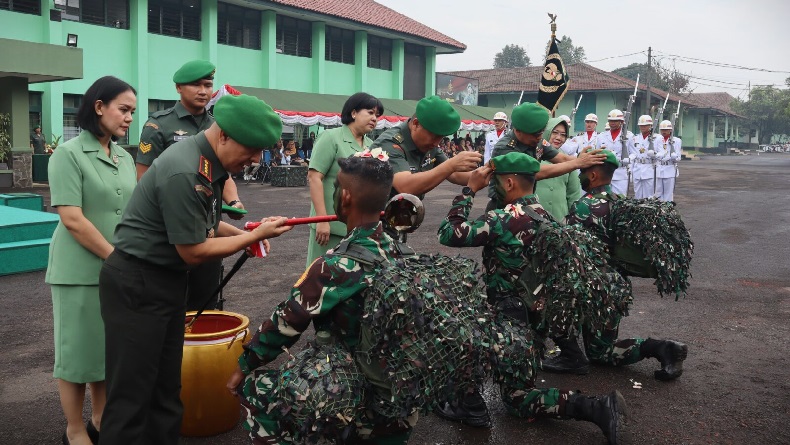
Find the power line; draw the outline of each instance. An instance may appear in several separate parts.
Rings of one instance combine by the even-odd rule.
[[[627,57],[640,54],[645,55],[647,54],[643,51],[640,51],[632,53],[623,55],[607,57],[605,58],[589,61],[585,61],[585,63],[593,63],[611,59]]]
[[[725,63],[709,61],[707,60],[671,54],[660,51],[656,51],[668,57],[674,57],[686,63],[694,63],[704,65],[743,70],[767,72],[785,74],[790,74],[790,71],[772,70],[761,68],[745,67],[743,66]]]

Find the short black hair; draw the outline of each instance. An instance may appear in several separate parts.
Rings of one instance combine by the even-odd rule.
[[[522,188],[527,188],[531,186],[534,186],[535,182],[535,175],[529,174],[513,174],[514,179],[519,183]]]
[[[389,162],[370,157],[363,157],[349,156],[351,157],[338,159],[341,172],[352,177],[355,183],[353,191],[362,198],[357,201],[361,211],[368,213],[378,212],[384,210],[391,190],[394,173]]]
[[[96,80],[88,89],[83,96],[82,101],[77,113],[77,125],[84,130],[88,131],[98,138],[104,136],[99,124],[99,117],[95,111],[95,104],[97,100],[107,105],[124,92],[129,91],[136,95],[136,90],[129,84],[124,81],[113,76],[105,76]],[[118,137],[112,136],[114,142]]]
[[[355,111],[358,112],[364,109],[376,109],[376,116],[379,117],[383,114],[383,104],[379,99],[367,93],[362,92],[358,92],[349,97],[346,101],[341,112],[341,121],[343,125],[348,125],[354,121],[351,113]]]
[[[597,169],[605,180],[610,181],[613,177],[614,174],[618,167],[611,163],[605,162],[606,163],[591,166],[586,169],[582,169],[582,171],[592,170],[593,169]]]

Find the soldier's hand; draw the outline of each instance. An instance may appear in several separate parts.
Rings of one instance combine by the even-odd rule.
[[[278,217],[270,217],[262,219],[260,225],[251,232],[256,235],[258,239],[262,240],[279,236],[284,233],[294,228],[293,226],[285,225],[286,218],[277,216]]]
[[[483,157],[480,153],[472,151],[463,151],[458,153],[447,161],[452,164],[454,172],[469,172],[476,169],[482,161]]]
[[[241,219],[246,215],[239,213],[228,212],[227,214],[230,218],[234,220],[239,220]],[[236,199],[233,205],[231,206],[238,209],[245,209],[245,208],[241,201],[237,200]]]
[[[575,160],[577,163],[577,168],[581,169],[590,167],[594,165],[598,165],[603,163],[606,158],[606,155],[602,153],[603,149],[596,149],[592,150],[583,150]]]
[[[468,181],[467,186],[475,192],[476,192],[486,187],[490,182],[493,171],[488,165],[486,165],[473,170],[470,174]]]
[[[240,384],[244,378],[244,374],[237,364],[236,369],[227,382],[226,387],[233,396],[237,396],[238,394],[237,389]]]
[[[653,150],[648,150],[646,153],[649,158],[655,158],[655,151]]]

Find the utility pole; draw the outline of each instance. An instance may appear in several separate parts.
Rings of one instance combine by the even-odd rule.
[[[647,76],[646,87],[647,91],[646,98],[647,96],[644,115],[650,115],[651,92],[651,78],[652,56],[652,47],[649,47],[648,50]]]

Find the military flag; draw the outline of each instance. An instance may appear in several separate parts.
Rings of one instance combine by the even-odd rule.
[[[540,81],[537,103],[547,109],[553,115],[556,109],[564,96],[569,84],[570,79],[560,55],[556,38],[556,23],[555,25],[556,15],[549,15],[552,19],[551,25],[552,31],[550,43],[547,52],[543,70]]]

